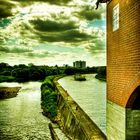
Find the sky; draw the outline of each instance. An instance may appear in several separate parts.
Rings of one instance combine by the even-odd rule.
[[[24,64],[28,65],[30,63],[37,65],[47,65],[52,66],[56,65],[61,66],[64,64],[72,65],[74,61],[82,60],[87,62],[87,66],[99,66],[106,65],[106,13],[105,4],[100,4],[98,10],[95,10],[95,4],[96,0],[0,0],[0,62],[8,63],[11,65]]]

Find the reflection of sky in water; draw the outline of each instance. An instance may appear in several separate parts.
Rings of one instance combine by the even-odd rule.
[[[40,104],[40,84],[42,83],[35,82],[32,82],[28,83],[22,84],[12,83],[1,83],[0,86],[12,86],[10,87],[18,86],[22,86],[22,88],[19,92],[17,97],[4,100],[0,100],[0,109],[1,107],[0,114],[0,130],[1,128],[0,135],[0,139],[12,140],[16,139],[17,140],[35,139],[48,140],[50,139],[51,140],[50,132],[48,128],[48,126],[49,120],[45,117],[43,116],[41,112],[42,112]]]
[[[93,75],[86,75],[87,80],[83,82],[74,81],[74,80],[73,76],[65,77],[59,80],[59,82],[68,92],[72,97],[82,108],[89,116],[99,127],[105,134],[106,132],[106,83],[104,82],[102,82],[94,78],[95,75],[91,74]]]
[[[48,123],[51,121],[48,118],[42,115],[41,102],[41,96],[40,89],[41,83],[37,82],[17,83],[13,83],[15,82],[10,83],[4,82],[6,83],[0,83],[0,87],[4,86],[5,87],[11,87],[20,86],[22,87],[18,93],[17,97],[12,98],[3,100],[0,100],[0,139],[7,140],[51,140],[50,131],[48,127]],[[67,139],[63,133],[56,127],[56,131],[58,135],[61,140],[67,140]]]

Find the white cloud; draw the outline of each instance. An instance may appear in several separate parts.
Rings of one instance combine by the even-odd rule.
[[[61,65],[64,63],[72,64],[73,61],[80,60],[81,58],[87,61],[89,65],[93,65],[92,60],[98,62],[96,63],[105,64],[105,34],[103,29],[105,29],[105,24],[100,28],[93,25],[92,27],[88,27],[89,20],[94,20],[97,18],[105,18],[104,7],[101,6],[98,11],[95,11],[93,3],[89,0],[74,0],[66,5],[53,5],[46,3],[35,3],[22,7],[21,8],[19,4],[14,10],[13,8],[13,13],[18,11],[20,12],[13,17],[9,18],[12,22],[0,30],[0,35],[1,33],[0,40],[1,50],[0,61],[4,61],[8,62],[12,64],[17,63],[31,63],[40,64],[40,62],[43,64],[54,65],[57,63]],[[48,29],[49,26],[45,25],[49,22],[55,25],[49,32]],[[39,48],[40,44],[44,44],[45,47],[42,49]],[[46,30],[42,30],[42,26],[43,24]],[[6,58],[6,48],[8,55]],[[41,21],[42,25],[39,25]]]

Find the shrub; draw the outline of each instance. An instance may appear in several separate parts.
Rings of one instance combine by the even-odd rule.
[[[55,92],[55,88],[53,84],[53,82],[54,76],[48,76],[44,81],[41,86],[41,97],[42,103],[41,103],[43,110],[43,114],[50,118],[52,120],[54,119],[57,114],[57,93]]]

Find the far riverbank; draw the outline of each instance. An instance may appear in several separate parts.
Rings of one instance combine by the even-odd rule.
[[[16,97],[18,92],[21,88],[22,87],[0,87],[0,99],[4,99],[9,98]]]

